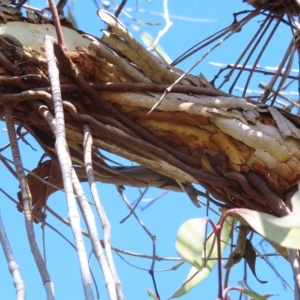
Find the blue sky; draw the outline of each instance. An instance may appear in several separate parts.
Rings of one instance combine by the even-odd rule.
[[[193,0],[188,2],[169,0],[169,10],[174,24],[162,39],[160,44],[171,59],[175,59],[186,50],[204,38],[230,24],[232,20],[232,12],[251,8],[239,0],[225,1],[220,0],[208,1]],[[137,209],[139,216],[147,227],[157,238],[157,255],[162,256],[177,256],[174,245],[177,231],[180,225],[188,219],[205,216],[205,206],[197,210],[184,194],[170,192],[145,210]],[[44,229],[48,269],[55,286],[56,299],[83,299],[83,291],[76,253],[70,245],[48,227]],[[27,242],[23,215],[18,212],[14,204],[1,193],[0,210],[5,227],[27,288],[27,300],[46,299],[40,278]],[[99,192],[112,227],[112,246],[122,249],[150,255],[152,250],[151,240],[132,217],[123,224],[118,223],[128,214],[128,210],[114,187],[98,183]],[[137,269],[115,256],[117,266],[127,299],[149,299],[145,288],[154,288],[148,271],[152,260],[123,256],[128,262],[144,270]],[[215,51],[194,70],[193,74],[203,73],[210,81],[218,69],[208,64],[212,61],[226,64],[233,63],[253,32],[259,25],[258,18],[234,37],[230,44],[226,44]],[[162,26],[148,26],[137,23],[122,14],[120,19],[128,26],[135,24],[140,30],[151,33],[154,37],[164,25],[163,18],[155,14],[163,11],[162,0],[154,0],[150,3],[145,1],[128,1],[127,10],[134,18],[149,22],[161,22]],[[264,285],[258,283],[248,269],[248,277],[250,286],[261,294],[274,293],[277,299],[291,299],[292,295],[289,289],[283,286],[281,281],[263,260],[257,259],[257,274],[260,279],[270,281]],[[92,1],[74,1],[74,15],[80,29],[94,35],[101,36],[100,30],[105,27],[96,14],[96,9]],[[186,277],[190,267],[186,264],[175,271],[159,272],[155,274],[161,299],[166,299],[172,295]],[[205,281],[182,299],[214,299],[217,295],[217,274],[214,270]],[[9,300],[15,298],[15,292],[2,251],[0,249],[0,283],[1,299]],[[277,36],[276,43],[262,60],[263,65],[278,65],[283,43],[288,36],[282,29]],[[8,171],[1,165],[2,188],[15,199],[19,184]],[[35,152],[20,142],[24,165],[27,169],[33,169],[40,159],[41,151]],[[48,200],[48,205],[66,219],[68,217],[64,195],[58,191]],[[102,299],[107,299],[103,278],[97,263],[91,254],[91,267]],[[292,277],[289,265],[280,258],[272,258],[273,262],[284,278],[292,285]],[[48,214],[47,221],[73,242],[73,237],[70,229]],[[243,275],[243,262],[233,268],[229,283],[236,286]],[[186,69],[208,50],[204,50],[181,64],[180,69]],[[171,262],[156,262],[155,270],[171,269],[177,263]],[[126,188],[126,196],[131,201],[136,201],[139,192],[131,188]],[[5,130],[5,124],[1,122],[0,140],[2,146],[9,141]],[[42,250],[42,231],[40,225],[35,225],[37,240]],[[150,199],[162,191],[151,188],[145,195],[145,199]],[[31,1],[32,6],[43,7],[43,1]],[[91,253],[91,244],[86,240],[87,252]],[[136,5],[147,12],[135,12]],[[10,158],[10,152],[8,148],[2,154]],[[137,39],[141,41],[139,33],[131,30]],[[236,291],[231,293],[232,299],[238,299]],[[28,138],[35,148],[39,148],[35,141]],[[257,82],[252,82],[251,89],[257,88]],[[254,245],[260,242],[261,238],[255,238]],[[274,251],[263,243],[269,253]],[[123,164],[131,164],[122,159]],[[91,199],[89,191],[86,195]],[[216,219],[211,213],[212,218]]]

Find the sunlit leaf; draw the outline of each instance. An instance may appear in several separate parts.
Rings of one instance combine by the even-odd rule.
[[[159,300],[160,299],[156,296],[154,292],[153,292],[149,289],[147,289],[147,292],[150,297],[155,300]]]
[[[210,273],[214,267],[217,263],[217,259],[213,259],[206,262],[204,267],[200,270],[194,267],[192,267],[186,279],[182,285],[174,294],[170,299],[179,297],[187,293],[205,279]],[[221,241],[221,253],[223,253],[227,245],[227,243],[230,237],[233,226],[234,220],[229,217],[224,224],[220,235]],[[215,242],[215,235],[211,233],[205,243],[206,249],[206,254],[211,253],[210,258],[218,258],[217,244]]]
[[[239,285],[240,284],[242,288],[246,288],[247,286],[244,279],[243,279],[239,281]],[[249,299],[248,295],[244,294],[242,295],[244,296],[243,299],[245,300],[249,300]]]
[[[286,217],[280,218],[275,217],[264,213],[261,213],[247,209],[231,209],[229,214],[233,216],[235,215],[240,217],[246,221],[251,228],[252,228],[263,237],[284,247],[294,249],[300,249],[300,227],[293,227],[296,221],[294,217],[290,215]]]
[[[175,245],[177,251],[182,258],[200,270],[202,267],[202,253],[204,248],[205,232],[207,222],[209,218],[194,218],[196,219],[191,219],[182,224],[179,228]]]
[[[253,300],[264,300],[272,296],[274,295],[272,294],[264,295],[260,295],[253,291],[248,290],[243,288],[241,288],[240,291],[245,294],[252,297]]]
[[[299,216],[300,212],[300,191],[298,191],[292,196],[291,200],[292,208],[292,214],[295,215]]]
[[[276,224],[287,228],[300,227],[300,220],[299,216],[300,210],[300,193],[298,190],[293,196],[291,199],[292,209],[292,214],[285,216],[286,217],[277,218],[273,220],[272,221],[273,224]]]

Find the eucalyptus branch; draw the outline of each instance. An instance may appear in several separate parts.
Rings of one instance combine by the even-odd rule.
[[[103,206],[100,199],[96,186],[92,163],[92,137],[90,129],[88,125],[83,125],[84,135],[84,157],[86,169],[87,176],[94,202],[96,206],[97,210],[102,226],[104,234],[104,243],[106,251],[108,265],[110,270],[114,284],[118,295],[118,299],[122,300],[125,299],[124,293],[122,287],[122,285],[117,272],[111,250],[111,236],[110,232],[111,230],[111,226],[108,219]]]
[[[43,281],[44,286],[48,300],[54,300],[54,295],[53,284],[51,280],[39,250],[38,246],[36,242],[35,237],[32,218],[31,207],[32,199],[30,190],[27,183],[23,168],[19,149],[16,137],[15,128],[14,129],[13,110],[12,106],[9,102],[4,105],[5,119],[9,136],[13,158],[17,174],[17,177],[20,183],[21,190],[24,208],[25,222],[29,243],[37,266]]]
[[[92,211],[80,183],[73,168],[72,170],[72,179],[74,190],[77,196],[78,201],[88,229],[89,233],[89,237],[93,248],[93,252],[99,263],[102,271],[104,275],[106,285],[110,299],[111,300],[117,300],[116,289],[116,282],[114,282],[109,266],[100,242],[98,233],[93,212]]]
[[[70,156],[67,149],[67,144],[65,136],[65,127],[63,106],[59,84],[59,73],[57,68],[53,49],[55,42],[53,38],[49,36],[45,36],[45,46],[49,75],[51,83],[53,100],[54,104],[56,124],[56,132],[53,133],[56,135],[56,141],[55,146],[61,168],[69,214],[69,218],[75,241],[81,272],[85,296],[87,300],[93,300],[94,298],[92,289],[92,285],[88,261],[80,225],[80,219],[76,204],[71,178],[71,170],[72,168]]]
[[[0,215],[0,239],[1,245],[3,250],[8,264],[9,270],[12,276],[17,295],[16,299],[19,300],[25,300],[26,298],[26,292],[25,285],[20,272],[19,267],[16,261],[13,253],[7,236],[5,230],[2,220],[1,213]]]

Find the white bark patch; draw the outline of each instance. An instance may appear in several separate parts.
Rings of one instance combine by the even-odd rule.
[[[215,118],[211,118],[212,123],[214,123],[221,131],[238,140],[242,142],[248,146],[255,149],[263,149],[273,156],[277,161],[281,162],[285,162],[290,159],[292,155],[287,148],[279,143],[274,139],[260,131],[252,129],[252,128],[236,119],[229,119],[222,117],[217,117]]]
[[[291,136],[295,137],[299,139],[300,137],[300,130],[297,128],[296,128],[294,124],[286,118],[274,107],[269,107],[268,109],[272,116],[276,121],[279,131],[280,129],[281,134],[283,137],[285,139],[290,136]]]
[[[242,112],[243,117],[248,121],[254,124],[258,123],[257,122],[257,117],[258,119],[260,115],[258,111],[253,109],[251,110],[246,110]]]
[[[241,108],[247,110],[249,110],[257,108],[257,106],[249,102],[248,102],[243,98],[233,97],[217,96],[199,96],[195,95],[191,96],[186,94],[180,93],[173,93],[173,98],[174,96],[179,100],[200,104],[204,106],[223,109],[226,110],[237,108]],[[168,93],[165,98],[169,98],[169,97]]]
[[[267,135],[273,138],[281,144],[285,146],[293,155],[299,159],[300,159],[300,142],[299,140],[292,137],[289,137],[285,139],[284,140],[281,134],[281,133],[277,127],[266,125],[259,122],[257,122],[255,126],[255,128]]]
[[[43,24],[39,25],[22,22],[8,22],[5,24],[0,24],[0,34],[8,34],[13,36],[19,40],[24,46],[29,46],[37,52],[41,52],[41,49],[44,45],[44,39],[46,35],[52,36],[57,39],[54,26],[50,24]],[[62,27],[63,33],[68,50],[71,51],[76,50],[76,46],[81,46],[88,47],[91,42],[87,39],[82,37],[77,31],[64,27]]]

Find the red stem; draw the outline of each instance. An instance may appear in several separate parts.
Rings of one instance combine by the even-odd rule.
[[[223,298],[221,299],[225,299],[227,295],[228,292],[232,290],[234,290],[238,291],[242,293],[242,288],[240,287],[234,286],[230,286],[232,287],[227,287],[223,292]]]
[[[216,235],[217,248],[218,254],[218,278],[219,283],[218,298],[216,299],[220,300],[223,300],[223,295],[222,297],[223,290],[222,273],[222,269],[221,250],[221,240],[220,235],[224,221],[223,220],[224,216],[222,216],[221,220],[219,225],[215,225],[214,223],[211,219],[207,218],[208,221],[211,225]]]
[[[63,34],[59,18],[55,2],[54,0],[49,0],[49,7],[51,11],[55,28],[57,36],[58,42],[66,51],[67,49],[66,45],[65,43]]]
[[[215,225],[213,221],[208,218],[208,222],[211,224],[216,235],[217,246],[218,256],[218,269],[219,285],[219,289],[218,296],[217,300],[222,300],[226,298],[226,293],[231,289],[236,290],[239,288],[237,287],[233,287],[225,289],[223,294],[222,270],[221,250],[221,238],[220,236],[223,225],[226,220],[227,217],[231,215],[231,210],[227,210],[222,216],[220,220],[220,224],[219,225]]]

